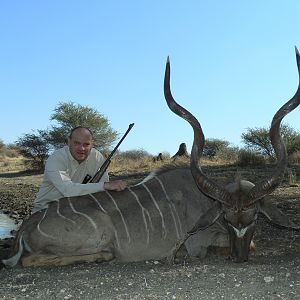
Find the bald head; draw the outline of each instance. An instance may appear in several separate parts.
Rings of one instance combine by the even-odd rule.
[[[91,138],[93,138],[93,136],[91,130],[89,128],[81,126],[76,126],[78,127],[73,128],[70,133],[69,136],[69,138],[73,138],[72,137],[74,133],[77,134],[79,133],[77,132],[79,132],[83,134],[90,134]]]

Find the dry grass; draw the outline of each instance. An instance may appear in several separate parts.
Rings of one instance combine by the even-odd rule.
[[[167,164],[173,164],[174,160],[170,158],[167,158],[162,161],[158,161],[154,162],[152,158],[148,156],[143,157],[138,159],[133,159],[125,157],[119,156],[114,156],[108,169],[111,174],[118,176],[122,175],[125,176],[130,174],[141,173],[148,173]],[[7,172],[11,172],[26,171],[26,159],[20,156],[12,158],[0,156],[0,173]],[[221,161],[213,160],[215,161],[207,160],[203,160],[201,165],[210,166],[224,165],[229,164],[229,162]],[[189,164],[189,159],[185,158],[178,158],[174,162],[182,164],[183,163]]]
[[[300,164],[300,151],[298,151],[294,152],[294,153],[290,155],[289,160],[290,163],[295,164]]]
[[[170,158],[166,158],[162,161],[158,161],[154,162],[152,158],[148,156],[143,157],[135,160],[122,157],[123,156],[118,156],[113,158],[111,163],[109,167],[109,172],[116,176],[122,175],[125,176],[130,174],[141,173],[148,173],[165,165],[172,164],[176,163],[181,165],[184,164],[189,165],[189,158],[178,158],[174,160]],[[233,163],[232,162],[221,160],[212,160],[204,159],[200,161],[202,166],[225,166]]]
[[[153,162],[150,157],[144,157],[137,160],[119,157],[114,157],[109,167],[109,172],[117,176],[120,175],[132,174],[138,172],[140,173],[149,172],[167,163],[172,161],[169,159],[163,162]],[[12,158],[4,156],[0,156],[0,173],[9,172],[18,172],[26,170],[26,159],[20,156]]]
[[[151,156],[144,156],[136,159],[120,156],[114,156],[108,169],[109,174],[113,177],[132,178],[133,182],[137,178],[145,177],[152,171],[166,165],[174,163],[173,159],[167,158],[162,161],[158,161],[154,162]],[[237,168],[232,161],[216,160],[208,160],[202,159],[201,164],[204,168],[207,167],[206,172],[210,173],[211,170],[215,176],[222,176],[216,174],[227,174],[228,176],[232,173],[233,178],[237,172]],[[10,173],[26,171],[26,160],[22,157],[9,158],[0,156],[0,173]],[[287,183],[291,186],[299,186],[299,167],[296,165],[287,169],[286,178]],[[27,181],[32,177],[32,183],[35,185],[40,183],[42,179],[42,172],[33,173],[31,174],[36,176],[26,176],[27,172],[19,176],[20,181]],[[189,158],[184,158],[182,159],[176,159],[174,162],[180,165],[184,164],[189,165]],[[249,179],[248,168],[246,167],[241,169],[238,168],[241,174],[245,168],[245,178]],[[267,169],[267,167],[263,167],[263,169]]]
[[[120,156],[113,158],[109,167],[108,171],[116,176],[123,175],[133,174],[138,172],[141,173],[151,172],[153,170],[159,167],[164,163],[162,162],[154,162],[151,158],[146,156],[138,159],[134,159],[124,158]]]
[[[296,171],[291,168],[288,168],[287,172],[288,182],[289,186],[292,187],[297,187],[298,185],[297,179],[297,175]]]
[[[4,155],[0,155],[0,172],[15,172],[22,171],[26,170],[26,166],[25,164],[26,160],[25,158],[21,156],[13,157],[8,157]]]

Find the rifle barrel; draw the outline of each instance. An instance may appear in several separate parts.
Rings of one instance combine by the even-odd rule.
[[[119,146],[125,138],[130,131],[134,125],[134,123],[131,123],[128,128],[127,130],[121,139],[113,150],[108,157],[109,158],[111,158],[118,148]]]
[[[95,182],[95,179],[98,178],[96,182],[99,182],[104,173],[108,167],[110,163],[112,157],[114,153],[115,153],[119,146],[125,138],[134,125],[134,123],[131,123],[123,136],[116,146],[109,155],[100,168],[95,174],[93,177],[87,178],[88,174],[82,183]],[[102,173],[101,177],[99,179],[98,177],[100,172]]]

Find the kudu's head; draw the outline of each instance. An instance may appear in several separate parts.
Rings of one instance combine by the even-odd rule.
[[[164,82],[164,91],[166,100],[169,107],[173,112],[189,122],[193,129],[194,133],[194,138],[190,162],[191,171],[197,185],[201,192],[215,201],[211,209],[203,216],[202,215],[188,234],[193,234],[208,227],[214,223],[219,217],[223,216],[228,228],[230,243],[231,258],[237,262],[243,262],[248,260],[250,244],[255,230],[255,223],[259,212],[265,214],[269,220],[276,224],[286,227],[299,228],[295,225],[265,197],[276,189],[282,180],[287,163],[287,156],[286,149],[280,134],[280,124],[283,118],[300,104],[300,83],[294,96],[276,112],[271,123],[270,134],[271,142],[276,154],[277,160],[277,165],[273,173],[266,179],[256,184],[243,180],[237,180],[236,182],[224,187],[218,184],[203,173],[199,161],[202,155],[203,149],[205,142],[203,131],[197,119],[188,111],[177,103],[172,96],[170,88],[170,62],[167,58]],[[299,76],[300,76],[300,56],[296,47],[296,57]]]

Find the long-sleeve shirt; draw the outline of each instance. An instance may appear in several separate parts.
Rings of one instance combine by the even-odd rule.
[[[104,190],[104,183],[110,180],[107,172],[105,172],[99,183],[93,183],[81,184],[86,175],[94,176],[94,175],[104,162],[105,160],[102,154],[94,148],[92,148],[90,153],[86,160],[80,163],[75,160],[71,154],[68,145],[56,151],[48,158],[45,166],[45,170],[43,180],[32,209],[32,213],[43,209],[47,207],[49,202],[65,197],[78,196],[93,193]]]

